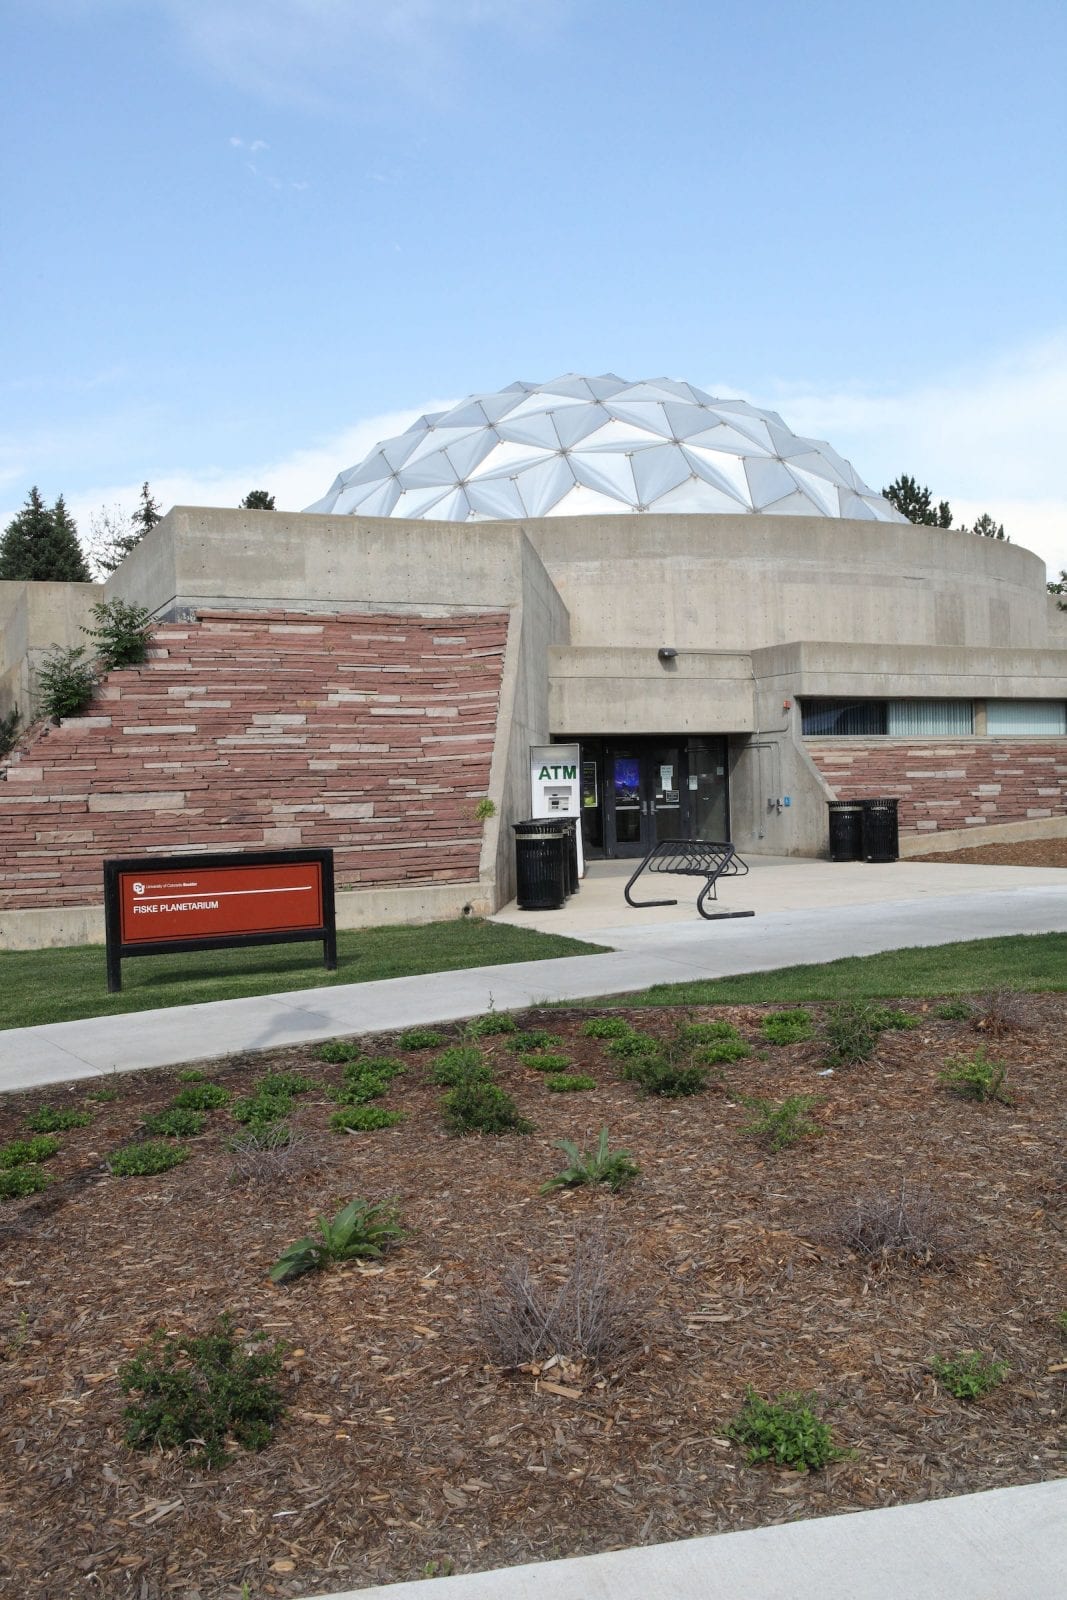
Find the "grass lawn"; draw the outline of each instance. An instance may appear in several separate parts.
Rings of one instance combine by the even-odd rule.
[[[114,995],[107,994],[104,946],[93,946],[0,953],[0,1028],[4,1029],[151,1009],[459,969],[593,953],[603,948],[564,937],[471,918],[417,926],[390,926],[338,933],[338,969],[331,974],[322,968],[320,945],[284,945],[132,959],[123,963],[123,991]]]
[[[930,947],[913,947],[819,964],[801,965],[719,979],[656,985],[638,993],[618,995],[587,1002],[598,1007],[713,1005],[838,1001],[907,996],[922,997],[972,993],[1001,988],[1056,992],[1067,990],[1067,933],[1009,936]]]

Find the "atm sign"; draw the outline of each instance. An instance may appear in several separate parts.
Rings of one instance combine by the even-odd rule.
[[[156,872],[120,872],[118,876],[121,940],[123,944],[246,935],[322,928],[324,920],[322,864],[315,860],[298,863],[165,870]]]

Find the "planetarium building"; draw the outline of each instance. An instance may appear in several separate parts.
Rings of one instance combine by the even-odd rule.
[[[147,664],[107,676],[85,717],[33,726],[0,771],[0,903],[4,943],[72,942],[100,936],[101,863],[108,855],[318,845],[335,849],[342,924],[493,911],[513,892],[512,821],[530,814],[530,748],[556,742],[580,745],[580,817],[587,856],[640,856],[663,838],[731,838],[743,853],[825,854],[828,799],[897,796],[904,854],[1026,832],[1067,831],[1067,615],[1046,592],[1042,561],[1015,545],[909,524],[827,444],[795,435],[777,415],[673,381],[570,376],[473,396],[380,444],[302,514],[175,507],[110,578],[105,593],[147,606],[159,621]],[[0,584],[0,710],[32,708],[34,671],[50,645],[79,642],[99,585]]]

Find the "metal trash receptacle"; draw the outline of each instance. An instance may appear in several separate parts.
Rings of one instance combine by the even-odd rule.
[[[829,823],[829,851],[831,861],[838,862],[856,861],[864,859],[863,844],[863,801],[833,801],[828,803]]]
[[[899,858],[898,798],[878,798],[863,801],[862,837],[863,841],[863,859],[868,862],[896,862]]]
[[[560,826],[564,830],[565,891],[568,896],[578,891],[580,886],[577,839],[578,818],[573,817],[552,819],[554,825]]]
[[[515,835],[518,909],[558,909],[563,906],[566,892],[565,832],[558,822],[542,819],[532,819],[512,824]]]

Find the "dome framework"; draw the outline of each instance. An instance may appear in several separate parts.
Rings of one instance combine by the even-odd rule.
[[[609,374],[594,378],[569,374],[540,385],[517,382],[500,391],[470,396],[449,410],[421,416],[404,434],[378,444],[362,462],[340,474],[324,497],[306,509],[311,512],[454,521],[512,520],[589,514],[662,513],[716,513],[817,516],[897,522],[906,520],[888,501],[865,485],[850,464],[826,443],[793,434],[778,414],[740,400],[716,399],[690,384],[664,378],[632,383]]]

